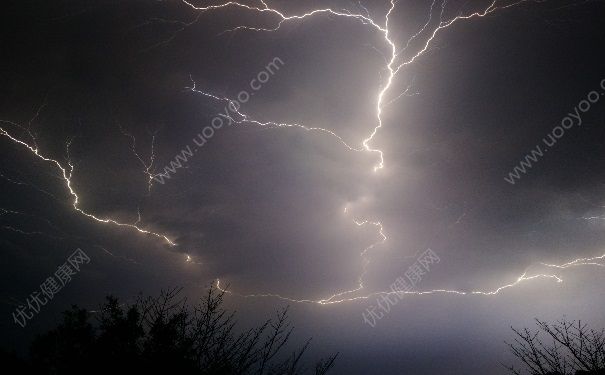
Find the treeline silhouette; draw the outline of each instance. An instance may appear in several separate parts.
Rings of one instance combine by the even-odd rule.
[[[259,326],[242,332],[236,329],[235,315],[222,307],[224,293],[211,287],[206,296],[193,306],[186,299],[180,297],[180,288],[164,292],[157,297],[140,298],[132,305],[121,304],[116,297],[108,297],[98,311],[92,312],[74,306],[64,314],[62,323],[52,330],[37,337],[31,346],[29,359],[22,360],[13,355],[3,354],[4,368],[25,369],[40,374],[97,374],[118,373],[122,374],[149,373],[222,375],[241,374],[296,374],[313,373],[317,375],[326,373],[333,367],[337,354],[321,360],[310,366],[304,365],[302,358],[309,345],[310,339],[302,346],[288,355],[287,344],[293,331],[285,308]]]
[[[523,364],[523,371],[512,366],[507,366],[510,372],[516,375],[528,374],[533,375],[605,375],[605,329],[595,330],[580,321],[569,321],[565,319],[554,323],[549,323],[536,319],[538,330],[531,330],[527,328],[520,330],[512,328],[515,335],[515,341],[507,344],[512,353]]]
[[[258,327],[242,331],[236,328],[235,313],[223,309],[224,293],[211,287],[206,295],[195,304],[180,296],[181,289],[176,288],[162,293],[156,297],[139,297],[134,304],[125,304],[110,295],[96,312],[74,306],[63,314],[63,321],[55,328],[36,337],[31,346],[29,356],[24,359],[0,350],[0,361],[3,369],[24,371],[28,373],[61,375],[90,374],[169,373],[205,375],[289,375],[308,374],[323,375],[333,368],[337,354],[308,365],[302,358],[309,346],[310,340],[289,354],[288,343],[293,331],[286,308],[277,312],[274,318],[266,320]],[[538,330],[511,328],[515,334],[514,342],[506,343],[522,367],[505,366],[513,375],[605,375],[605,330],[592,329],[580,321],[563,320],[553,323],[536,320]]]

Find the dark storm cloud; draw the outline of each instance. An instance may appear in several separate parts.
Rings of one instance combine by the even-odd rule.
[[[0,206],[26,212],[38,218],[2,218],[2,224],[57,235],[44,218],[60,228],[62,240],[2,231],[3,275],[6,280],[3,300],[21,299],[77,245],[90,252],[92,272],[81,275],[89,280],[65,296],[91,303],[108,291],[128,292],[176,284],[197,287],[219,277],[240,293],[273,292],[297,298],[320,298],[355,286],[361,269],[360,251],[379,239],[376,227],[355,225],[352,218],[382,221],[389,240],[374,249],[367,279],[368,291],[384,290],[408,268],[411,256],[430,247],[442,258],[440,264],[419,287],[490,290],[515,280],[528,265],[540,261],[559,262],[602,253],[603,230],[600,219],[582,219],[603,216],[604,106],[599,101],[584,115],[582,126],[571,129],[515,186],[503,180],[507,173],[605,77],[600,47],[603,43],[602,3],[558,9],[561,4],[531,5],[460,25],[440,35],[433,49],[398,78],[388,96],[392,100],[410,84],[411,96],[403,96],[384,109],[384,126],[371,143],[385,152],[385,169],[374,175],[375,154],[348,151],[336,138],[317,132],[238,125],[221,127],[165,184],[155,184],[149,197],[145,168],[131,151],[131,140],[121,129],[135,136],[137,154],[148,161],[153,136],[156,172],[161,172],[224,108],[225,104],[187,90],[194,80],[198,89],[234,99],[276,56],[285,63],[241,108],[259,121],[298,123],[332,130],[356,148],[375,125],[376,97],[382,85],[385,45],[366,25],[324,16],[286,25],[277,33],[242,32],[219,34],[243,22],[262,26],[268,19],[229,9],[213,14],[201,14],[197,22],[182,28],[198,16],[178,2],[98,2],[20,3],[7,7],[11,19],[2,23],[1,118],[26,125],[43,102],[47,103],[32,126],[43,152],[66,163],[66,141],[73,139],[69,152],[74,165],[74,186],[86,211],[133,224],[141,211],[141,227],[167,235],[179,245],[172,248],[156,238],[90,220],[75,213],[57,170],[2,138],[2,174],[36,185],[24,187],[0,178],[3,194]],[[367,331],[359,317],[365,303],[319,309],[302,305],[294,313],[300,325],[330,342],[334,333],[346,331],[339,350],[360,355],[345,355],[345,372],[376,373],[367,363],[384,361],[385,373],[469,373],[486,364],[499,347],[490,345],[479,365],[471,370],[456,361],[463,332],[472,332],[462,348],[477,348],[492,335],[490,326],[500,335],[509,322],[527,322],[527,316],[554,306],[567,312],[549,282],[541,282],[502,300],[425,298],[400,304],[376,331]],[[391,18],[396,42],[401,43],[424,23],[429,4],[401,2]],[[307,10],[326,2],[280,2],[281,9]],[[515,316],[510,301],[528,304],[542,292],[545,299]],[[371,14],[383,14],[388,7],[377,1],[366,5]],[[451,3],[446,14],[482,5]],[[439,351],[449,367],[430,360]],[[263,301],[242,305],[261,312]],[[184,262],[189,254],[196,263]]]

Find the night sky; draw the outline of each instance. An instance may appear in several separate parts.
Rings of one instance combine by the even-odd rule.
[[[237,311],[243,325],[258,323],[275,310],[289,304],[298,341],[313,336],[312,354],[340,353],[334,374],[505,374],[502,364],[514,362],[503,341],[511,339],[510,326],[531,326],[534,318],[554,320],[565,316],[605,328],[605,250],[605,34],[603,1],[403,1],[240,1],[79,1],[8,1],[0,13],[0,212],[1,346],[23,352],[34,335],[51,327],[73,302],[93,310],[108,293],[129,301],[139,293],[156,294],[163,288],[182,286],[187,297],[199,298],[210,285],[230,286],[226,306]],[[91,260],[23,329],[13,321],[13,313],[79,247]],[[398,301],[371,325],[363,317],[397,278],[406,278],[428,248],[439,257],[405,295],[387,295]]]

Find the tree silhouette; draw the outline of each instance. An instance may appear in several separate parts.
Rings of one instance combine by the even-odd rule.
[[[511,351],[523,364],[525,368],[525,373],[532,375],[605,375],[605,330],[597,330],[591,329],[580,321],[568,321],[564,319],[553,324],[548,323],[535,319],[539,330],[533,331],[527,328],[520,330],[511,327],[516,336],[513,343],[507,343]],[[511,366],[507,368],[514,374],[521,375],[521,371]]]
[[[33,370],[41,374],[79,374],[84,373],[101,374],[110,371],[122,373],[167,373],[215,375],[250,374],[301,374],[309,372],[303,365],[301,360],[309,345],[310,341],[289,355],[284,352],[293,329],[288,319],[287,308],[277,312],[275,317],[266,321],[258,327],[238,333],[234,314],[222,308],[224,293],[210,287],[208,294],[195,305],[190,305],[185,298],[180,297],[180,288],[164,292],[157,297],[139,298],[135,304],[128,306],[119,302],[115,297],[108,297],[98,312],[92,313],[74,306],[64,313],[64,320],[58,327],[36,338],[31,346],[30,357]],[[326,374],[333,366],[337,355],[316,362],[311,372],[317,375]],[[96,325],[90,322],[91,316],[96,317]]]

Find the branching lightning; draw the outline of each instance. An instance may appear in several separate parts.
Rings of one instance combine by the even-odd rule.
[[[376,95],[375,104],[376,123],[358,146],[349,145],[344,139],[331,130],[317,127],[273,121],[260,121],[241,111],[234,100],[199,90],[193,78],[190,90],[212,100],[227,103],[236,116],[224,115],[232,123],[281,128],[294,128],[326,134],[335,139],[350,151],[369,153],[376,156],[377,161],[373,168],[374,173],[383,169],[385,164],[384,152],[372,145],[375,137],[384,125],[383,115],[386,106],[404,96],[415,95],[410,93],[411,85],[397,95],[392,95],[393,84],[400,73],[427,53],[440,33],[461,21],[482,18],[501,10],[507,9],[531,2],[540,4],[541,0],[519,0],[500,5],[500,1],[494,0],[484,9],[444,20],[446,0],[432,0],[427,20],[416,33],[406,40],[400,49],[391,34],[390,23],[397,4],[397,0],[388,0],[388,8],[382,20],[377,21],[361,3],[364,14],[329,8],[314,9],[301,14],[288,14],[272,7],[264,0],[258,0],[258,5],[250,5],[231,0],[218,5],[199,6],[188,0],[181,0],[183,4],[198,13],[192,22],[179,22],[180,28],[177,33],[197,22],[202,14],[229,8],[275,17],[275,23],[267,27],[256,27],[240,25],[224,32],[233,32],[244,30],[259,32],[276,32],[286,23],[324,15],[355,21],[381,35],[387,50],[384,69],[387,74]],[[376,227],[379,239],[361,251],[362,269],[356,288],[336,293],[323,299],[296,299],[274,294],[260,294],[240,295],[244,297],[273,297],[292,302],[311,303],[325,305],[365,299],[375,296],[393,294],[427,295],[442,294],[492,296],[525,282],[540,279],[553,280],[560,284],[563,280],[557,274],[541,273],[529,275],[527,270],[515,280],[491,290],[473,290],[465,291],[440,289],[408,292],[392,291],[379,291],[357,296],[365,288],[364,281],[371,251],[388,240],[381,222],[353,219],[356,226],[370,225]],[[101,218],[80,208],[80,197],[74,189],[72,178],[74,167],[68,157],[67,165],[42,153],[36,142],[36,136],[30,129],[31,122],[39,116],[42,106],[27,127],[8,121],[0,122],[22,129],[27,135],[27,139],[21,138],[0,127],[0,135],[57,169],[72,199],[72,207],[79,214],[97,222],[132,229],[139,233],[153,236],[172,246],[177,246],[167,235],[140,228],[140,211],[136,223],[123,223],[111,218]],[[153,170],[155,134],[151,141],[151,152],[148,162],[137,153],[135,137],[122,130],[123,134],[131,139],[131,150],[143,167],[143,172],[148,178],[148,192],[151,192],[154,176]],[[541,264],[541,266],[560,270],[578,266],[603,266],[604,255],[595,257],[577,259],[561,264]],[[425,38],[418,48],[410,50],[420,38]],[[0,175],[9,182],[21,184],[4,176]],[[438,24],[432,28],[433,20],[438,18]],[[217,279],[216,287],[224,290]],[[188,254],[186,262],[191,262],[192,258]],[[110,251],[99,247],[112,256]],[[173,40],[176,34],[167,41]]]
[[[251,116],[241,112],[235,100],[224,97],[220,97],[197,89],[195,81],[191,78],[193,86],[186,88],[193,92],[215,100],[226,103],[231,111],[239,116],[239,118],[235,119],[227,113],[220,115],[232,123],[237,124],[249,124],[262,127],[285,128],[298,128],[307,131],[324,133],[335,138],[344,146],[349,150],[359,152],[364,151],[364,149],[360,147],[357,148],[349,145],[343,138],[331,130],[318,127],[310,127],[300,124],[282,123],[271,121],[265,121],[265,122],[253,119]]]
[[[529,2],[542,2],[538,0],[520,0],[499,6],[499,0],[493,0],[485,9],[467,14],[461,14],[448,20],[443,19],[447,1],[440,0],[438,23],[415,53],[407,53],[415,40],[427,33],[434,18],[438,0],[433,0],[426,23],[406,41],[404,47],[399,50],[392,37],[389,26],[390,17],[396,6],[397,0],[392,0],[382,22],[374,20],[364,6],[359,4],[366,14],[358,14],[345,10],[336,10],[329,8],[315,9],[299,15],[290,15],[271,7],[263,0],[259,0],[260,6],[254,6],[232,1],[210,6],[198,6],[187,0],[181,1],[196,11],[205,12],[231,7],[262,14],[273,14],[277,19],[277,23],[272,27],[256,27],[241,25],[224,32],[232,32],[246,30],[260,32],[277,32],[287,21],[297,21],[323,14],[354,19],[371,28],[381,35],[390,53],[385,59],[385,70],[389,73],[376,98],[376,124],[367,137],[361,141],[361,147],[351,146],[339,135],[328,129],[271,121],[259,121],[242,112],[234,100],[199,90],[192,78],[192,85],[189,89],[193,92],[214,100],[226,103],[239,118],[225,115],[226,119],[233,123],[282,128],[298,128],[308,131],[315,131],[324,133],[335,138],[350,151],[363,151],[376,154],[379,161],[372,167],[375,173],[384,167],[384,152],[370,145],[383,125],[383,112],[385,107],[402,97],[414,95],[410,93],[411,83],[403,92],[387,101],[394,82],[400,72],[416,61],[427,52],[439,33],[461,21],[485,17],[497,11],[514,7]],[[326,298],[317,300],[288,298],[277,294],[261,294],[239,295],[243,297],[273,297],[292,302],[315,303],[325,305],[370,298],[374,296],[393,294],[429,295],[434,294],[478,295],[486,296],[499,294],[503,290],[516,286],[524,282],[539,279],[549,279],[561,284],[562,280],[558,275],[541,273],[528,276],[527,270],[512,283],[505,284],[493,290],[480,290],[464,291],[440,289],[425,291],[399,292],[386,291],[372,293],[361,296],[348,297],[365,289],[363,281],[369,262],[367,256],[369,251],[387,241],[382,224],[378,221],[358,220],[354,219],[354,223],[359,226],[370,224],[378,228],[379,240],[361,251],[362,271],[356,288],[334,294]],[[604,255],[599,257],[578,259],[560,265],[540,263],[544,266],[559,269],[575,266],[590,265],[605,266],[597,261],[603,259]],[[228,293],[233,293],[222,288],[217,278],[216,287]],[[345,213],[349,210],[346,206]]]
[[[146,162],[139,154],[136,147],[136,139],[133,135],[129,133],[120,125],[119,128],[123,135],[131,139],[131,150],[136,158],[144,168],[143,173],[148,177],[147,186],[148,186],[147,191],[148,191],[147,195],[150,195],[153,184],[154,178],[158,176],[152,172],[154,167],[155,157],[155,143],[156,133],[152,134],[151,141],[151,148],[149,157],[149,161]],[[140,221],[140,210],[138,210],[138,220],[136,223],[137,225]]]
[[[163,234],[150,231],[142,228],[134,224],[122,223],[116,220],[109,218],[101,218],[85,211],[79,205],[81,199],[73,187],[72,176],[74,169],[73,165],[69,160],[66,167],[55,159],[48,157],[41,153],[36,143],[36,139],[32,133],[28,132],[32,139],[29,143],[14,136],[2,127],[0,127],[0,136],[4,136],[14,143],[22,147],[30,152],[39,159],[52,165],[58,169],[72,199],[72,206],[75,211],[88,218],[98,222],[133,229],[140,233],[150,235],[162,239],[168,244],[172,246],[177,245],[169,238]],[[2,123],[7,123],[15,125],[14,123],[5,121],[0,121]],[[70,143],[67,143],[68,150]]]

